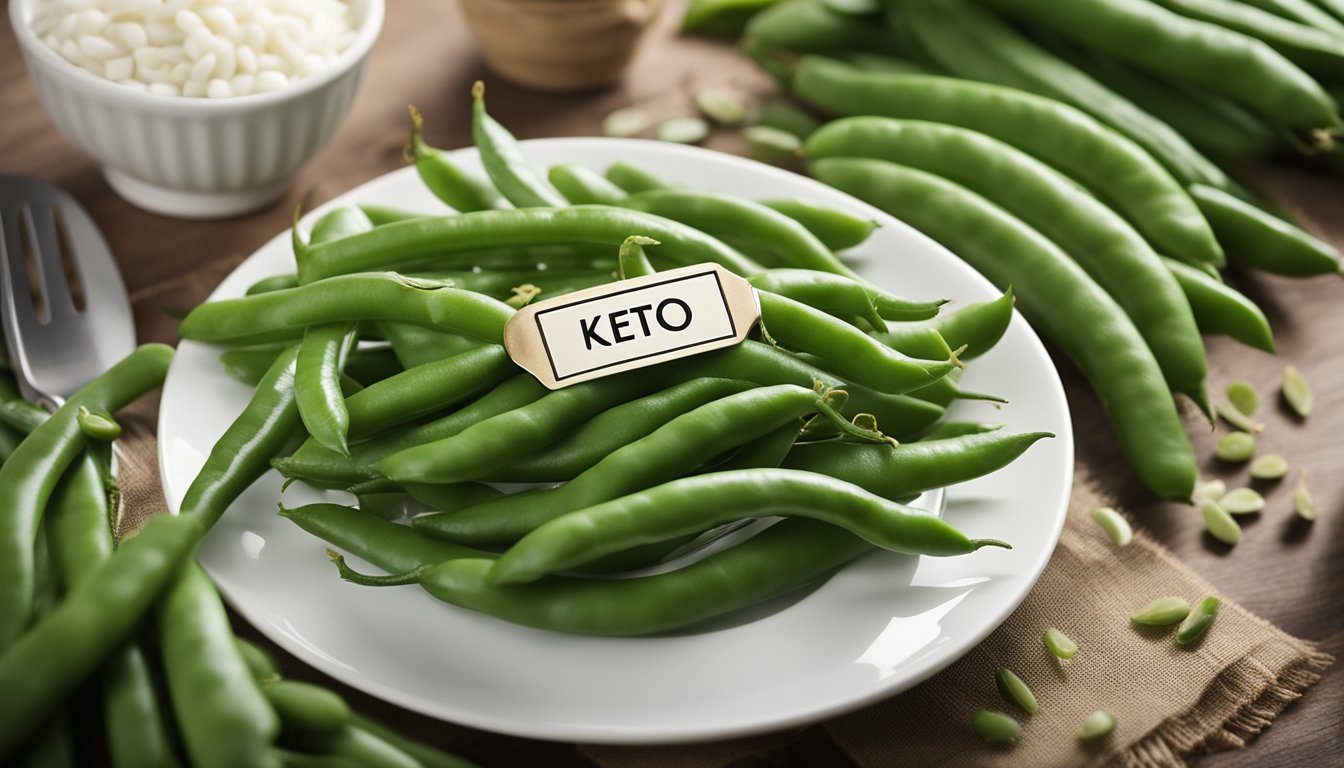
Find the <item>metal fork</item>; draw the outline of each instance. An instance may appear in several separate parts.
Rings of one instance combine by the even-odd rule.
[[[26,176],[0,175],[0,314],[13,368],[25,399],[53,410],[74,392],[131,352],[135,346],[134,322],[129,299],[108,244],[86,210],[65,190],[46,181]]]

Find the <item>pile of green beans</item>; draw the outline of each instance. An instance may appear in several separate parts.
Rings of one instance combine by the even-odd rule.
[[[1337,142],[1344,129],[1336,101],[1344,52],[1344,24],[1337,8],[1305,2],[1201,0],[889,0],[859,9],[819,0],[766,3],[699,3],[687,17],[687,32],[741,29],[742,48],[804,103],[838,119],[811,130],[803,145],[812,175],[895,215],[937,239],[1003,287],[1011,286],[1047,338],[1068,354],[1092,382],[1139,477],[1158,495],[1187,502],[1193,489],[1192,453],[1169,396],[1183,394],[1209,416],[1202,334],[1222,334],[1272,354],[1276,346],[1265,313],[1231,284],[1251,270],[1298,278],[1341,273],[1340,254],[1238,182],[1248,165],[1269,156],[1290,156],[1323,170],[1344,168]],[[1054,266],[1035,269],[1043,257]]]
[[[939,519],[903,507],[922,491],[1000,470],[1046,434],[1001,434],[971,423],[939,431],[940,419],[963,393],[957,383],[965,362],[992,350],[1013,318],[1013,294],[944,312],[944,297],[904,297],[864,281],[835,251],[863,242],[874,222],[810,200],[751,200],[687,189],[624,162],[606,174],[563,164],[544,173],[529,166],[511,134],[486,112],[482,86],[473,89],[473,134],[488,179],[476,178],[426,141],[422,116],[413,111],[409,156],[428,189],[453,210],[429,214],[370,206],[334,210],[316,221],[307,240],[295,232],[295,274],[265,279],[240,298],[207,303],[190,312],[179,328],[183,338],[219,345],[227,371],[262,391],[275,390],[275,369],[288,366],[295,426],[306,439],[271,463],[289,480],[352,493],[359,506],[309,505],[281,514],[338,549],[390,572],[384,577],[341,571],[350,580],[372,585],[417,584],[446,602],[530,626],[568,632],[639,635],[679,628],[814,582],[875,547],[929,557],[968,554],[997,539],[973,539]],[[709,261],[745,277],[757,291],[762,317],[757,336],[737,346],[550,391],[513,363],[501,346],[504,324],[525,301]],[[779,515],[790,519],[702,559],[680,559],[691,542],[725,524]],[[560,553],[539,562],[528,551]],[[852,467],[835,466],[854,449]]]
[[[469,766],[466,762],[408,740],[351,712],[335,694],[307,684],[278,680],[273,669],[263,681],[252,671],[257,659],[269,658],[258,648],[238,645],[218,593],[190,555],[207,530],[291,441],[301,426],[296,399],[295,365],[299,350],[270,351],[272,362],[256,382],[256,396],[215,447],[184,499],[180,516],[154,516],[139,533],[116,543],[113,535],[117,514],[108,441],[121,433],[112,413],[162,383],[173,350],[161,345],[145,345],[86,386],[53,414],[22,402],[5,372],[0,380],[0,493],[15,503],[12,528],[0,534],[5,547],[24,554],[9,561],[11,588],[0,595],[0,609],[16,629],[0,650],[0,683],[8,693],[0,702],[0,763],[7,765],[108,765],[114,768],[273,766],[310,763],[385,766]],[[41,515],[37,526],[24,509]]]

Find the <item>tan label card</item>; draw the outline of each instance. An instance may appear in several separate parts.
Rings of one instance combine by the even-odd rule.
[[[512,359],[551,390],[741,343],[761,315],[755,290],[742,278],[714,263],[685,267],[587,289],[524,307],[512,317],[505,328],[505,346]]]

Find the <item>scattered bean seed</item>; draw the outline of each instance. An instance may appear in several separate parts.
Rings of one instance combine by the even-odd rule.
[[[721,87],[706,87],[695,92],[694,99],[700,112],[717,124],[728,126],[738,126],[746,120],[747,108],[740,96],[732,90]]]
[[[658,125],[657,136],[659,140],[668,142],[686,144],[698,144],[708,137],[709,125],[705,120],[697,117],[681,117],[668,120]]]
[[[1099,507],[1091,511],[1091,517],[1103,530],[1115,545],[1121,547],[1128,545],[1132,539],[1132,528],[1126,519],[1111,507]]]
[[[1060,630],[1053,628],[1048,628],[1044,635],[1044,644],[1051,654],[1060,659],[1068,660],[1074,657],[1078,651],[1078,645]]]
[[[1300,416],[1305,418],[1310,414],[1313,403],[1313,393],[1306,379],[1295,366],[1289,365],[1284,370],[1282,385],[1282,395],[1294,411]]]
[[[1220,601],[1215,597],[1207,597],[1187,616],[1178,629],[1176,637],[1178,645],[1187,646],[1197,643],[1207,632],[1220,606]]]
[[[1266,454],[1256,458],[1251,464],[1250,473],[1253,478],[1264,480],[1280,480],[1288,473],[1289,465],[1285,458],[1278,454]]]
[[[1203,518],[1207,529],[1213,537],[1231,546],[1238,544],[1241,539],[1242,532],[1240,526],[1229,512],[1217,502],[1206,502],[1202,510]]]
[[[1249,418],[1254,417],[1258,410],[1259,404],[1259,395],[1252,385],[1243,381],[1235,381],[1228,384],[1225,391],[1228,400],[1236,409]]]
[[[801,140],[793,134],[767,126],[757,125],[743,129],[743,135],[749,145],[750,155],[755,159],[767,162],[777,162],[796,157],[802,146]]]
[[[1225,481],[1218,479],[1214,479],[1197,483],[1195,490],[1194,497],[1196,501],[1219,501],[1227,492]]]
[[[1167,626],[1175,624],[1183,620],[1190,613],[1190,606],[1186,601],[1178,597],[1170,596],[1153,600],[1131,616],[1131,621],[1137,624],[1148,626]]]
[[[115,440],[122,435],[122,427],[115,419],[108,414],[100,412],[95,412],[86,407],[81,405],[77,412],[77,422],[82,432],[89,437],[97,440],[108,441]]]
[[[644,110],[634,107],[629,107],[616,110],[607,115],[603,122],[603,132],[605,136],[623,138],[633,136],[647,129],[652,122],[650,115]]]
[[[1229,401],[1225,399],[1216,402],[1214,407],[1217,415],[1223,418],[1226,422],[1240,430],[1250,433],[1259,432],[1264,429],[1264,425],[1257,422],[1250,416],[1244,413]]]
[[[972,718],[972,725],[983,740],[990,744],[1003,744],[1013,742],[1020,733],[1021,727],[1013,718],[1001,712],[987,709],[980,709],[975,712]]]
[[[1081,740],[1091,740],[1103,737],[1110,733],[1115,727],[1117,723],[1116,717],[1112,713],[1102,710],[1096,710],[1086,718],[1078,736]]]
[[[1000,696],[1008,703],[1018,707],[1029,714],[1036,714],[1039,709],[1039,705],[1030,689],[1020,677],[1007,668],[999,668],[996,672],[996,683]]]
[[[1314,500],[1307,489],[1307,470],[1302,470],[1299,474],[1294,493],[1294,505],[1299,516],[1308,521],[1313,521],[1317,519],[1317,510]]]
[[[1214,454],[1221,460],[1231,462],[1244,462],[1250,460],[1254,454],[1256,443],[1254,436],[1246,432],[1234,432],[1220,438]]]
[[[1233,515],[1246,515],[1260,512],[1265,507],[1265,500],[1258,492],[1250,488],[1240,488],[1233,490],[1226,494],[1217,502],[1224,510]]]

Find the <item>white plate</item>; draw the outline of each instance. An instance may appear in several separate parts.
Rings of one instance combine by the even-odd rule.
[[[612,743],[656,743],[726,738],[816,721],[891,696],[942,669],[986,637],[1025,597],[1050,557],[1063,523],[1072,480],[1073,446],[1065,394],[1049,356],[1020,315],[996,349],[968,366],[963,386],[1004,396],[1012,403],[999,411],[984,403],[958,403],[956,416],[1005,422],[1010,431],[1048,430],[1056,433],[999,473],[951,489],[946,517],[972,536],[1008,539],[1014,550],[988,549],[965,557],[918,559],[877,552],[849,565],[822,586],[753,621],[728,621],[703,631],[656,638],[616,639],[569,636],[524,628],[442,604],[415,587],[373,589],[338,580],[320,542],[275,514],[281,480],[268,475],[238,501],[202,544],[198,557],[231,604],[263,633],[307,663],[359,689],[422,713],[491,731],[554,740]],[[791,196],[846,207],[883,225],[851,255],[860,272],[892,291],[915,298],[947,297],[961,304],[994,298],[999,291],[949,252],[901,222],[810,179],[747,160],[706,150],[635,140],[559,139],[524,142],[525,155],[540,169],[566,161],[600,170],[623,158],[690,187],[757,198]],[[176,510],[210,448],[245,404],[250,391],[221,372],[215,348],[183,342],[164,389],[160,429],[163,482],[170,509]],[[374,180],[319,208],[369,202],[429,212],[441,209],[409,167]],[[293,270],[288,233],[278,234],[227,278],[211,298],[236,297],[261,277]],[[284,496],[288,506],[316,500],[321,494],[295,485]],[[456,159],[479,168],[474,150],[462,150]]]

